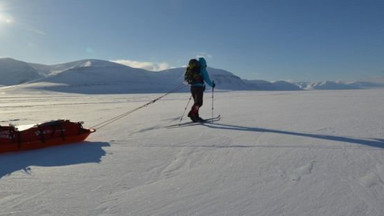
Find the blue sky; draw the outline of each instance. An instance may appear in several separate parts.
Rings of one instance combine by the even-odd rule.
[[[119,61],[140,67],[150,67],[157,69],[184,66],[191,57],[205,56],[209,66],[230,71],[243,78],[249,79],[305,81],[340,80],[360,80],[384,77],[384,0],[155,0],[0,0],[0,57],[9,57],[29,62],[48,64],[54,64],[89,58]]]

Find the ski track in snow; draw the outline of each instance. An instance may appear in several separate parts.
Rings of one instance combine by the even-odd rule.
[[[91,135],[87,142],[20,153],[0,154],[0,215],[173,215],[284,215],[288,216],[307,215],[370,215],[379,216],[384,215],[384,138],[382,90],[359,91],[297,92],[228,92],[215,95],[215,111],[223,117],[220,121],[194,126],[167,128],[170,124],[177,123],[184,109],[188,94],[174,94],[113,123]],[[86,128],[140,106],[158,96],[158,94],[134,95],[93,95],[47,94],[44,100],[40,95],[19,94],[14,95],[3,94],[0,98],[0,121],[4,126],[10,123],[21,125],[62,118],[85,122]],[[212,116],[208,94],[201,112],[202,117]]]

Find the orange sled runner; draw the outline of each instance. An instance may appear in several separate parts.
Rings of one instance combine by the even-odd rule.
[[[68,120],[57,120],[35,125],[29,128],[25,129],[19,130],[13,126],[0,126],[0,153],[15,151],[27,150],[72,143],[84,141],[89,135],[91,133],[96,131],[93,129],[87,129],[83,128],[81,122],[71,122]]]

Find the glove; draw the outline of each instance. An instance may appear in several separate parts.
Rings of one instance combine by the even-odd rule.
[[[216,86],[214,81],[212,81],[212,88],[216,88],[214,87]]]

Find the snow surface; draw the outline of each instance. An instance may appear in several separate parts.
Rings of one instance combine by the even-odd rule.
[[[109,125],[98,130],[90,136],[86,142],[25,152],[0,154],[0,215],[24,216],[61,215],[101,215],[105,216],[146,215],[168,216],[179,215],[212,215],[305,216],[312,215],[333,216],[337,215],[360,216],[384,216],[384,100],[384,89],[368,90],[306,91],[272,92],[248,91],[219,92],[214,95],[214,115],[220,114],[224,117],[219,122],[168,129],[167,125],[178,123],[189,98],[189,93],[178,93],[172,94]],[[74,121],[84,121],[84,127],[90,127],[140,106],[163,94],[73,94],[45,91],[37,88],[33,91],[15,87],[12,92],[0,89],[0,125],[23,125],[58,119],[70,119]],[[211,117],[211,93],[207,91],[201,113],[202,117]]]

